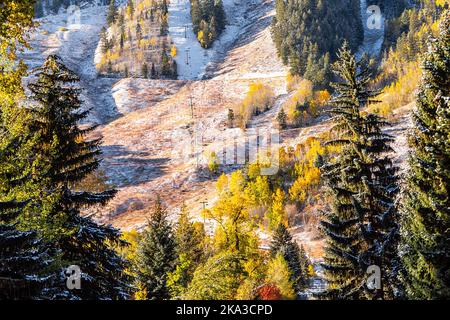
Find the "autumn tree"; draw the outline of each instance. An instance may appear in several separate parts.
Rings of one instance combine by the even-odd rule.
[[[285,193],[281,189],[277,189],[272,197],[272,204],[266,215],[268,222],[268,226],[270,230],[274,230],[281,224],[287,224],[287,219],[285,209],[286,200],[285,197]]]
[[[215,245],[218,250],[231,250],[237,252],[245,252],[254,248],[254,223],[250,217],[245,200],[244,190],[245,184],[245,178],[241,170],[233,172],[229,181],[225,175],[218,179],[218,190],[221,195],[215,206],[207,212],[207,217],[217,222],[219,226],[216,230],[215,239]]]
[[[287,300],[291,300],[295,299],[296,295],[293,283],[291,279],[291,273],[288,264],[280,253],[271,259],[268,265],[268,269],[267,273],[266,282],[269,284],[273,284],[279,289],[282,299]]]
[[[260,300],[266,300],[270,301],[281,300],[282,296],[281,295],[280,289],[274,284],[269,283],[271,284],[265,284],[261,286],[257,289],[257,299]]]
[[[235,298],[238,289],[241,283],[246,276],[243,266],[243,261],[244,257],[238,253],[231,253],[226,251],[210,257],[203,265],[198,267],[194,274],[193,279],[189,286],[187,291],[183,297],[183,299],[194,300],[231,300]]]

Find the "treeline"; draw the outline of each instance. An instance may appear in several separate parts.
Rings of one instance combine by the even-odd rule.
[[[276,15],[272,23],[272,36],[279,55],[285,64],[290,66],[290,71],[292,75],[300,76],[312,82],[314,86],[325,87],[333,78],[330,66],[336,58],[336,53],[346,39],[351,50],[355,51],[363,41],[363,22],[360,15],[360,0],[333,1],[313,0],[276,0]],[[403,0],[388,1],[384,0],[372,0],[367,2],[367,6],[374,5],[380,6],[383,15],[390,17],[396,17],[402,13],[408,2]]]
[[[256,233],[256,223],[243,201],[248,199],[245,192],[247,181],[242,171],[236,171],[229,180],[225,175],[220,178],[217,186],[220,193],[220,200],[214,207],[203,212],[206,217],[215,221],[218,225],[212,236],[207,236],[204,223],[191,221],[187,208],[183,207],[176,224],[172,225],[168,222],[167,211],[158,199],[144,232],[138,234],[134,232],[124,234],[129,239],[133,239],[134,244],[127,249],[127,256],[131,257],[132,266],[130,272],[134,280],[134,299],[183,299],[206,300],[239,299],[294,299],[298,291],[304,289],[313,270],[303,248],[298,246],[282,221],[273,227],[273,238],[268,251],[262,250],[259,246],[260,241]]]
[[[226,21],[225,12],[223,8],[222,0],[190,0],[191,4],[191,16],[193,24],[193,29],[199,42],[203,48],[209,48],[213,44],[214,40],[218,38],[224,29]]]
[[[391,116],[394,109],[406,105],[414,100],[414,93],[420,80],[420,56],[428,50],[429,36],[438,34],[438,20],[448,2],[431,0],[417,1],[416,6],[406,8],[402,14],[387,20],[385,39],[383,47],[384,52],[375,82],[376,87],[383,87],[384,96],[382,102],[374,105],[373,110],[384,116]]]
[[[168,5],[167,0],[129,0],[124,8],[118,8],[115,0],[111,0],[108,8],[107,21],[109,27],[102,30],[100,36],[100,41],[102,57],[96,67],[101,74],[110,76],[119,74],[124,77],[139,77],[155,79],[163,78],[177,79],[177,65],[174,59],[177,54],[177,49],[168,36]]]
[[[42,0],[36,0],[34,6],[34,14],[36,18],[44,17],[44,14],[57,14],[60,9],[66,9],[72,5],[78,5],[89,2],[92,3],[98,3],[104,5],[108,4],[108,0],[102,0],[100,1],[94,0]]]
[[[359,14],[359,0],[332,1],[314,0],[276,0],[276,15],[272,23],[272,36],[278,53],[284,64],[289,65],[291,74],[301,76],[313,82],[314,85],[323,86],[330,81],[330,65],[336,57],[336,53],[345,39],[349,42],[350,48],[354,50],[362,43],[363,37],[362,20]]]

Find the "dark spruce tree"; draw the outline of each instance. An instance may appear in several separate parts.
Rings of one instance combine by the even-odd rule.
[[[287,263],[291,274],[291,279],[297,292],[304,289],[307,284],[308,276],[308,267],[310,264],[309,260],[305,252],[293,239],[286,226],[282,223],[280,223],[275,231],[270,247],[270,253],[272,257],[276,257],[277,254],[281,254]]]
[[[107,16],[107,21],[108,25],[110,25],[114,23],[116,21],[118,13],[117,10],[116,2],[115,0],[111,0],[109,6]]]
[[[15,196],[14,192],[19,189],[15,186],[15,181],[20,175],[20,170],[14,170],[21,167],[21,161],[14,161],[21,150],[23,140],[19,137],[6,139],[7,131],[2,127],[2,144],[0,148],[0,193],[1,197],[0,206],[0,300],[29,299],[40,299],[44,298],[44,287],[48,285],[51,278],[48,273],[52,258],[45,248],[43,242],[34,231],[18,230],[17,218],[22,212],[26,202],[19,202],[12,200],[7,200]]]
[[[379,92],[368,89],[371,75],[364,61],[356,61],[347,44],[338,53],[339,60],[333,66],[336,74],[341,80],[333,85],[336,90],[336,96],[332,101],[334,106],[332,110],[334,125],[332,131],[337,133],[338,138],[327,143],[342,147],[338,156],[322,166],[322,173],[332,202],[329,210],[324,212],[321,227],[326,238],[326,243],[323,267],[328,289],[321,297],[335,299],[391,299],[401,294],[397,281],[399,261],[396,249],[399,237],[398,216],[394,202],[398,190],[397,185],[396,169],[386,153],[390,151],[389,143],[393,140],[380,129],[386,124],[376,115],[364,115],[360,110],[374,101]],[[373,287],[368,282],[367,270],[373,264],[381,269],[381,287]]]
[[[16,216],[20,214],[20,211],[23,205],[10,200],[9,202],[0,202],[0,300],[33,299],[43,299],[47,296],[45,289],[52,279],[49,273],[50,266],[53,262],[51,256],[47,251],[43,242],[34,231],[28,231],[18,230],[14,221]]]
[[[423,79],[418,92],[415,110],[413,114],[414,127],[409,139],[411,154],[409,161],[409,171],[407,175],[407,184],[402,203],[402,232],[401,253],[406,273],[403,279],[408,297],[414,299],[450,299],[450,13],[446,12],[440,26],[440,37],[431,40],[428,52],[424,55],[423,68]]]
[[[167,273],[174,270],[177,257],[175,237],[174,238],[172,227],[167,219],[167,212],[163,206],[160,199],[158,197],[153,211],[146,227],[141,236],[137,252],[136,262],[134,267],[136,272],[140,288],[147,293],[147,299],[152,300],[162,300],[171,298],[167,287]]]
[[[56,56],[49,56],[41,68],[34,70],[33,75],[35,79],[29,86],[34,104],[30,109],[31,117],[28,131],[34,134],[30,141],[30,165],[24,177],[27,195],[31,199],[25,208],[26,212],[21,219],[21,224],[37,230],[49,244],[60,251],[59,266],[64,272],[69,265],[78,265],[82,272],[82,289],[72,292],[72,299],[120,299],[127,298],[128,288],[124,274],[126,264],[113,249],[113,245],[122,245],[119,231],[110,227],[97,225],[91,218],[80,216],[80,210],[105,203],[115,195],[115,189],[97,193],[75,190],[76,184],[99,167],[100,140],[86,141],[84,136],[94,128],[88,127],[83,129],[78,126],[79,121],[84,121],[89,111],[81,111],[80,90],[75,84],[80,80],[73,72],[64,66],[60,58]],[[54,284],[61,287],[61,292],[65,292],[66,282]],[[64,293],[55,298],[68,298]]]

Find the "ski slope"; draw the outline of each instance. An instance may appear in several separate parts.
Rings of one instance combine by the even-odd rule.
[[[205,77],[208,68],[212,63],[220,61],[238,38],[248,24],[246,20],[249,9],[251,6],[261,2],[261,0],[223,0],[223,4],[226,15],[227,22],[226,27],[218,39],[215,40],[211,48],[205,49],[201,47],[194,32],[190,12],[191,5],[189,0],[175,0],[170,2],[169,9],[169,34],[178,51],[175,61],[177,61],[179,80],[200,80]]]
[[[178,66],[178,74],[180,79],[192,80],[197,79],[204,71],[211,58],[212,50],[206,50],[201,47],[193,31],[193,25],[191,20],[190,11],[190,0],[179,0],[177,1],[171,1],[169,8],[169,33],[172,40],[176,46],[178,53],[175,59]]]

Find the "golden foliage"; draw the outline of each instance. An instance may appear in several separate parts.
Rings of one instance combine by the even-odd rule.
[[[275,95],[273,89],[267,85],[258,82],[250,84],[249,89],[246,96],[242,102],[239,106],[238,114],[241,121],[241,127],[245,128],[248,122],[254,114],[256,115],[264,112],[271,108],[274,101]]]
[[[171,55],[174,59],[177,55],[177,47],[174,45],[172,45],[171,50]]]
[[[283,299],[288,300],[295,299],[295,292],[293,288],[293,284],[291,280],[290,281],[291,275],[287,263],[281,254],[277,254],[276,257],[271,260],[268,265],[267,275],[266,279],[266,283],[271,283],[276,285],[279,289]]]
[[[371,106],[371,111],[378,113],[382,116],[386,117],[392,114],[392,111],[413,101],[415,91],[421,79],[421,70],[418,62],[410,62],[402,68],[404,70],[399,76],[398,80],[387,86],[383,90],[382,102]]]

